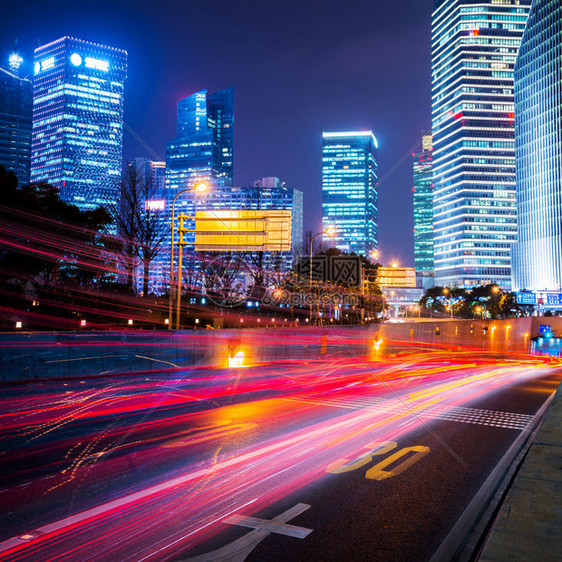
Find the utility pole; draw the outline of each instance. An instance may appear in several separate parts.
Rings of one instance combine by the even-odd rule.
[[[180,223],[178,229],[179,238],[178,245],[179,249],[178,262],[177,291],[176,314],[176,329],[180,330],[180,315],[181,299],[182,277],[182,269],[183,247],[186,243],[183,236],[188,229],[184,227],[184,221],[190,218],[185,213],[181,212],[178,216]]]

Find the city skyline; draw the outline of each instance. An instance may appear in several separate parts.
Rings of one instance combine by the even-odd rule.
[[[104,3],[78,11],[67,2],[57,3],[59,17],[47,13],[41,25],[28,25],[29,10],[36,6],[39,14],[40,2],[20,11],[18,6],[1,25],[9,27],[8,38],[17,34],[25,65],[30,63],[30,45],[36,46],[38,37],[45,43],[63,35],[70,34],[125,49],[129,54],[129,74],[125,91],[124,162],[140,156],[164,161],[166,141],[174,137],[176,101],[204,88],[214,91],[235,85],[237,118],[234,180],[237,185],[251,185],[255,178],[274,175],[303,190],[305,197],[305,230],[315,230],[321,226],[321,164],[319,156],[321,130],[375,130],[381,147],[380,173],[382,178],[418,143],[421,131],[429,128],[429,21],[432,5],[403,1],[394,6],[376,6],[376,12],[382,20],[369,23],[357,14],[374,14],[375,8],[368,2],[340,3],[325,11],[322,26],[316,24],[316,9],[291,3],[273,8],[254,4],[236,7],[220,2],[211,7],[165,3],[163,9],[137,3],[132,11],[127,3]],[[412,206],[402,204],[412,188],[411,171],[406,158],[395,172],[385,179],[379,190],[381,260],[413,264]],[[188,11],[189,32],[179,37],[171,20]],[[128,25],[122,29],[115,15],[127,13]],[[129,126],[156,154],[143,147],[128,130]],[[205,22],[213,20],[213,31],[204,34]],[[335,33],[342,26],[345,31],[341,36]],[[247,42],[232,41],[248,36]]]

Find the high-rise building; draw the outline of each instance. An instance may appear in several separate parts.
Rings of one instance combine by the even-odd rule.
[[[199,182],[207,182],[211,185],[232,185],[233,159],[234,89],[230,88],[211,94],[204,90],[191,95],[179,101],[177,107],[177,138],[166,145],[166,187],[169,197],[173,197],[178,190],[190,187]]]
[[[226,185],[232,185],[233,177],[233,135],[234,113],[234,89],[230,88],[211,94],[204,90],[191,95],[179,101],[177,107],[177,138],[166,145],[166,213],[168,222],[171,222],[171,209],[173,200],[180,191],[192,188],[201,183],[207,184],[210,189]],[[178,213],[182,210],[193,216],[195,207],[201,200],[195,193],[187,193],[177,200],[176,209]]]
[[[432,92],[434,252],[435,284],[469,287],[492,282],[509,289],[511,282],[511,246],[516,238],[514,118],[513,71],[531,0],[486,0],[476,3],[471,0],[435,0],[432,22]]]
[[[378,247],[377,194],[377,141],[371,130],[354,132],[323,132],[322,169],[322,184],[323,228],[335,228],[335,235],[330,237],[330,242],[340,250],[367,256]]]
[[[16,53],[12,53],[9,58],[9,69],[0,68],[0,163],[9,171],[13,171],[18,178],[20,184],[29,183],[30,177],[32,116],[33,97],[31,80],[20,77],[19,72],[23,59]]]
[[[293,250],[302,246],[304,238],[303,235],[304,226],[303,222],[304,212],[304,205],[303,192],[298,189],[288,187],[276,177],[265,177],[254,182],[254,188],[259,188],[258,197],[268,203],[267,209],[284,210],[292,210],[291,229],[291,243]]]
[[[120,192],[123,126],[123,94],[127,68],[127,53],[122,50],[70,37],[64,37],[35,49],[33,92],[33,123],[31,177],[32,182],[47,182],[59,188],[62,199],[85,210],[102,206],[110,208],[118,204]]]
[[[424,281],[422,285],[430,285],[432,281],[434,265],[433,258],[433,188],[432,165],[432,134],[430,132],[422,134],[422,151],[413,154],[413,200],[414,222],[414,261],[417,275]]]
[[[207,184],[209,194],[224,186],[232,186],[233,179],[234,87],[210,94],[205,89],[177,101],[177,138],[167,143],[166,152],[165,195],[165,207],[161,217],[168,229],[172,222],[172,208],[174,200],[178,195],[175,205],[175,216],[182,212],[193,218],[197,209],[207,209],[208,193],[200,194],[193,191],[180,194],[184,190],[190,190],[202,183]],[[171,231],[167,232],[163,250],[157,259],[163,270],[169,271],[170,263]],[[187,233],[185,239],[191,243],[194,239],[194,233]],[[193,221],[186,223],[186,227],[192,229],[194,225]]]
[[[515,133],[518,242],[514,245],[513,289],[540,289],[561,290],[562,284],[562,2],[558,0],[534,0],[523,37],[515,68]]]

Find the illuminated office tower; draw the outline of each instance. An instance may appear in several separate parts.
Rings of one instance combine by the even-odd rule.
[[[432,165],[432,133],[423,133],[422,140],[422,151],[413,154],[413,200],[414,222],[414,261],[417,275],[422,278],[422,285],[426,287],[432,284],[434,264],[433,259],[433,188]]]
[[[122,50],[69,37],[64,37],[35,49],[33,92],[33,117],[31,182],[47,182],[59,188],[62,199],[84,210],[93,209],[99,206],[111,207],[117,204],[120,195],[123,125],[123,93],[127,67],[127,53]]]
[[[177,138],[167,143],[166,152],[165,207],[162,219],[170,226],[172,222],[172,206],[174,199],[178,196],[175,207],[176,218],[181,211],[190,217],[195,215],[196,209],[207,209],[208,195],[222,186],[231,186],[233,179],[233,136],[234,114],[234,87],[210,94],[205,89],[177,101]],[[158,258],[169,269],[170,261],[171,233],[167,233],[164,245],[165,249]],[[191,190],[201,183],[208,185],[207,193],[187,192],[177,196],[184,190]],[[190,242],[194,240],[194,233],[187,233],[184,238]],[[188,221],[185,227],[193,229],[194,221]]]
[[[322,184],[323,228],[335,228],[335,235],[330,237],[330,243],[341,250],[367,256],[378,247],[377,196],[377,141],[371,130],[357,132],[323,132],[322,170]]]
[[[23,59],[16,53],[12,53],[9,58],[9,69],[0,68],[0,162],[8,171],[12,171],[16,174],[20,185],[29,183],[30,177],[32,115],[33,98],[32,93],[32,85],[30,79],[20,77],[20,69]]]
[[[436,285],[472,286],[494,282],[507,289],[511,284],[511,246],[516,239],[514,118],[514,67],[531,0],[484,0],[476,4],[471,0],[435,0],[432,21],[432,90],[434,265]]]
[[[203,90],[180,100],[177,106],[177,138],[166,145],[166,203],[167,213],[171,213],[172,200],[181,190],[193,188],[198,184],[205,183],[210,188],[226,185],[232,185],[233,153],[234,89],[230,88],[211,94]],[[182,209],[192,216],[196,205],[200,202],[198,194],[186,193],[175,203],[178,214]]]
[[[519,52],[515,69],[515,132],[518,241],[514,246],[513,289],[541,289],[560,290],[562,286],[562,50],[562,0],[534,0]]]

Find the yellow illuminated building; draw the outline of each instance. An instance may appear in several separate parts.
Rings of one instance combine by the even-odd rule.
[[[389,267],[380,266],[378,270],[377,282],[381,288],[386,287],[416,287],[416,269],[413,267],[399,267],[395,266]]]
[[[219,210],[201,211],[197,210],[195,220],[195,251],[291,251],[291,226],[292,212],[288,210]]]

